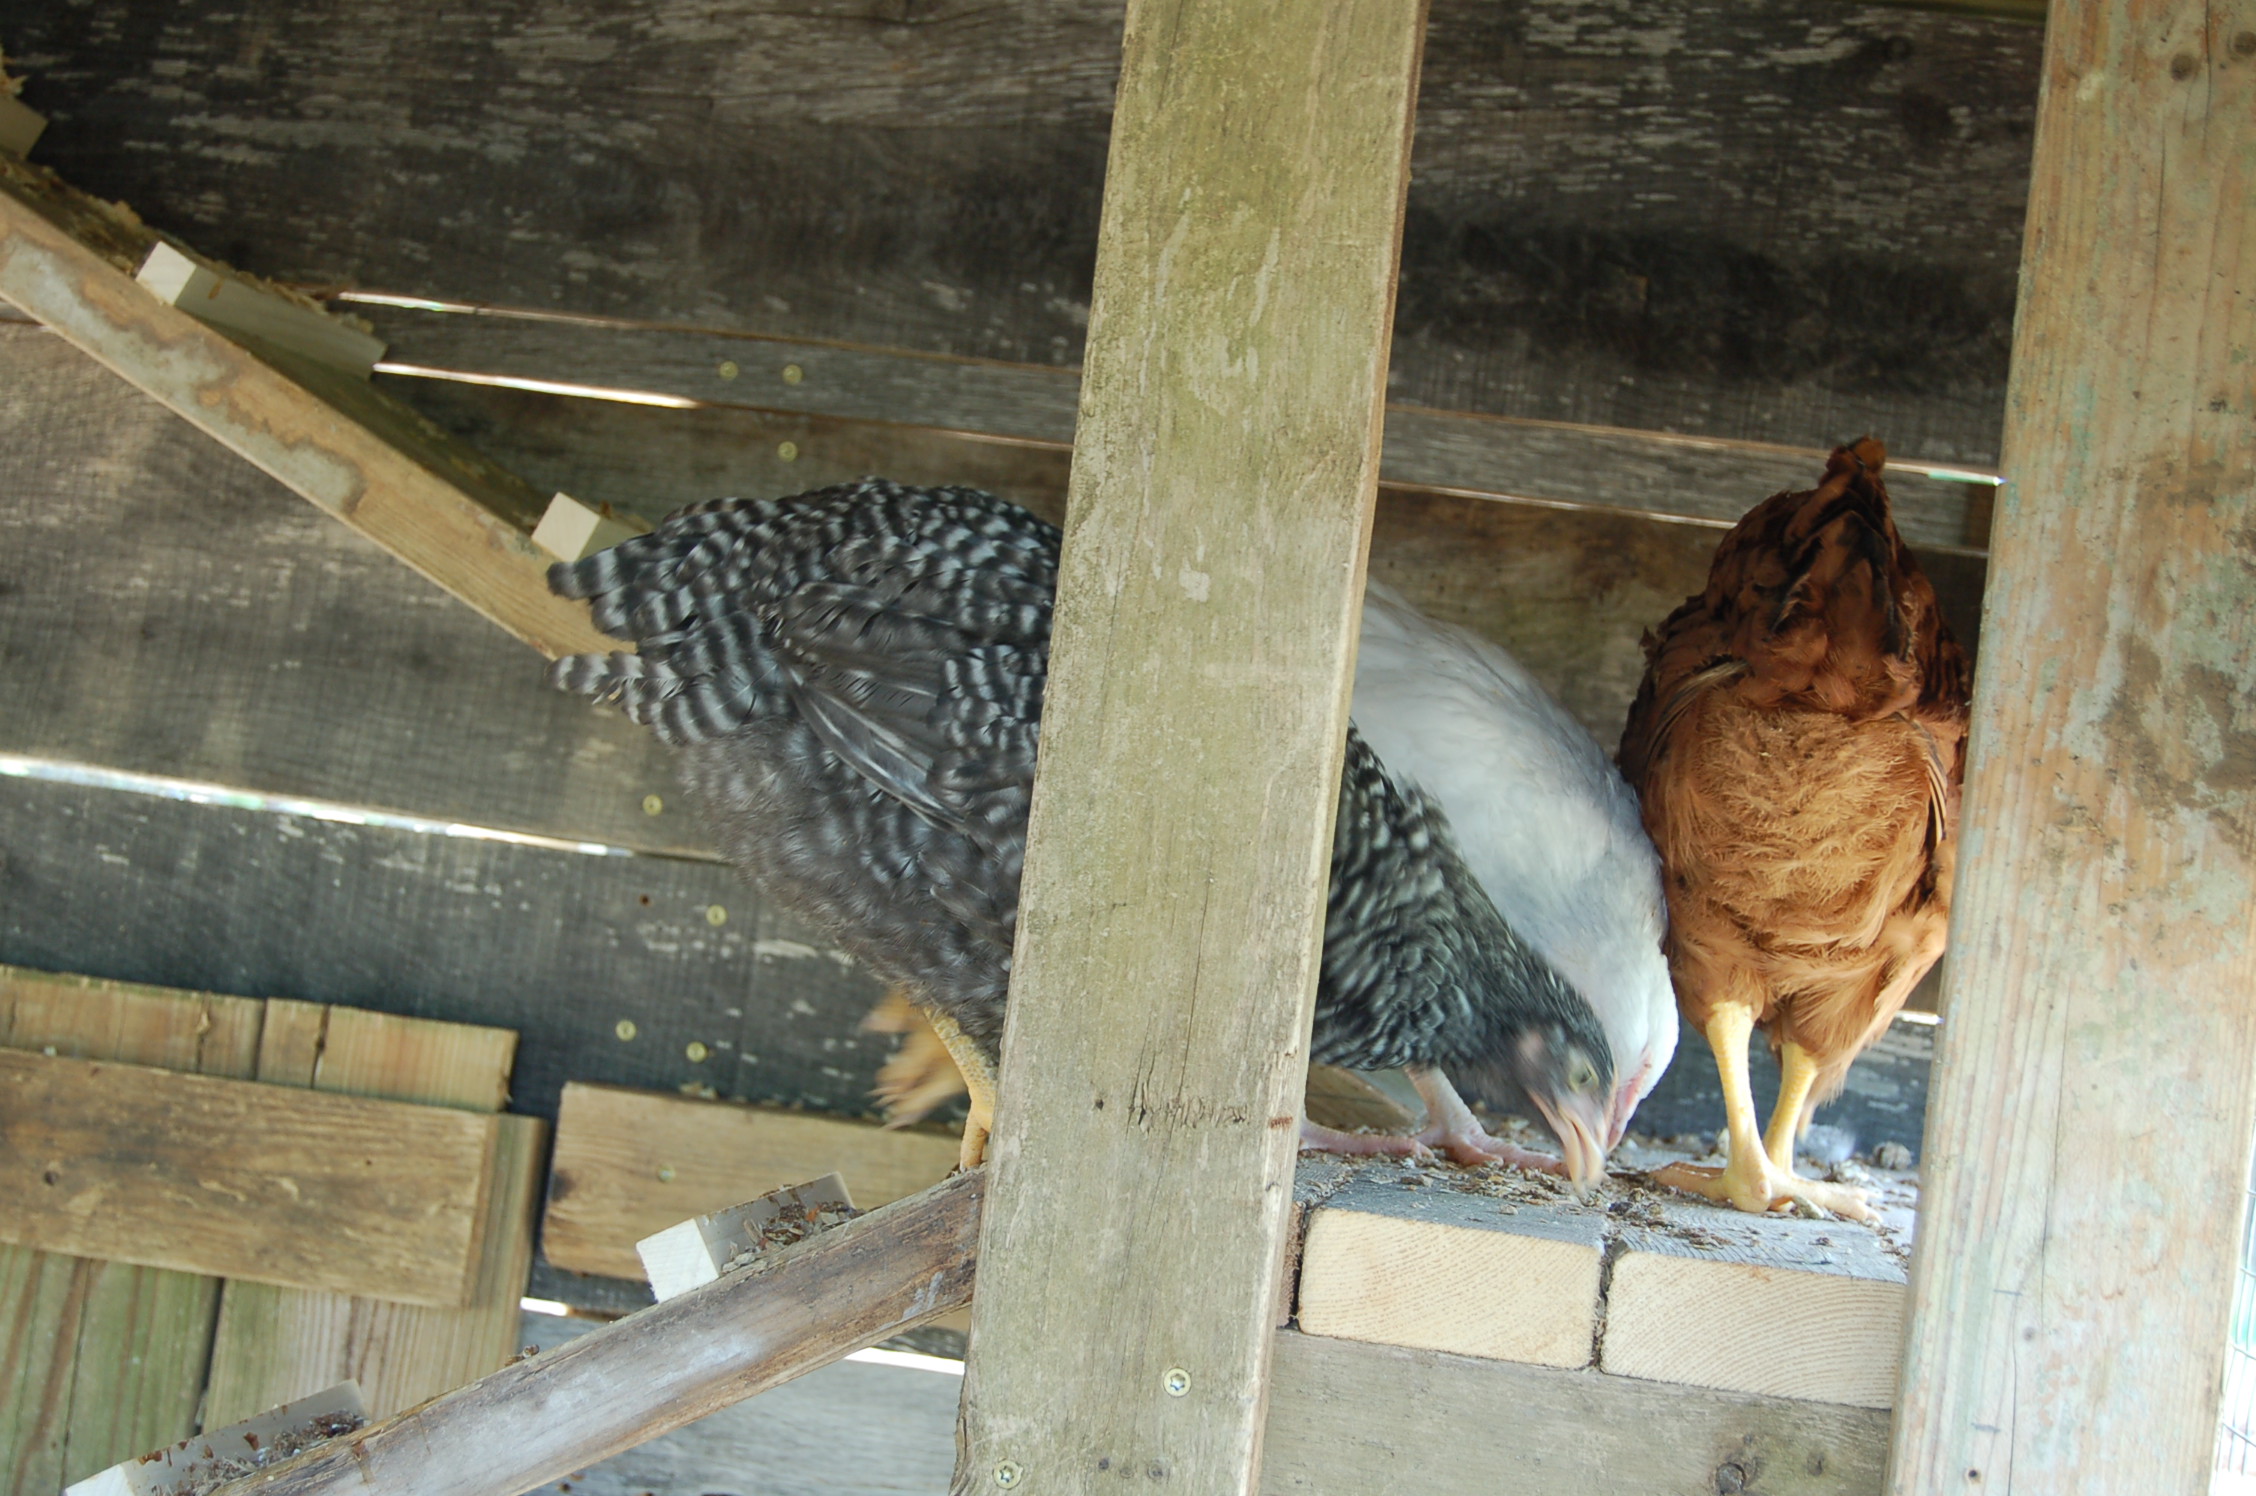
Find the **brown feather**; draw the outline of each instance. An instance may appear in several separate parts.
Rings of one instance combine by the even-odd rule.
[[[1748,1002],[1776,1048],[1788,1036],[1812,1052],[1822,1066],[1814,1101],[1836,1094],[1853,1058],[1878,1037],[1944,949],[1969,692],[1965,659],[1943,620],[1933,590],[1895,530],[1881,476],[1885,449],[1869,438],[1834,453],[1817,490],[1777,494],[1752,510],[1719,544],[1706,590],[1677,609],[1646,642],[1648,667],[1625,728],[1619,764],[1642,800],[1644,822],[1662,857],[1670,916],[1669,957],[1683,1017],[1698,1030],[1721,1000]]]

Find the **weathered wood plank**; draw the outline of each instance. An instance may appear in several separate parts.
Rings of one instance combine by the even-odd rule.
[[[1305,9],[1133,0],[1129,7],[1025,869],[984,1235],[988,1291],[976,1303],[956,1487],[981,1490],[1010,1470],[1045,1492],[1111,1488],[1115,1463],[1220,1493],[1254,1489],[1323,917],[1323,894],[1377,477],[1386,357],[1425,5],[1386,1]]]
[[[2235,5],[2102,0],[2052,13],[2003,466],[2013,479],[1997,514],[1988,664],[1977,683],[1950,969],[1950,1018],[1941,1038],[1910,1332],[1890,1481],[1901,1492],[2123,1490],[2188,1494],[2208,1489],[2256,1093],[2256,607],[2256,297],[2256,193],[2256,10]]]
[[[10,1142],[0,1164],[0,1240],[37,1249],[217,1276],[362,1289],[385,1297],[458,1306],[469,1292],[487,1210],[493,1121],[449,1111],[311,1094],[161,1069],[0,1050],[0,1123]]]
[[[957,1140],[933,1132],[888,1130],[832,1117],[741,1107],[606,1086],[567,1084],[558,1118],[543,1230],[543,1252],[550,1262],[569,1271],[632,1278],[643,1276],[635,1242],[675,1224],[835,1170],[864,1209],[914,1193],[946,1177],[957,1161]]]
[[[398,1496],[513,1496],[805,1373],[969,1300],[984,1176],[975,1170],[778,1252],[762,1273],[746,1269],[530,1359],[280,1467],[222,1488],[230,1496],[310,1496],[316,1492],[394,1493]]]
[[[0,1246],[0,1490],[36,1496],[193,1431],[219,1292],[217,1281],[194,1275]],[[264,1006],[255,1000],[178,992],[0,966],[0,1045],[239,1077],[252,1074]]]
[[[528,541],[542,501],[521,483],[350,375],[268,349],[258,355],[154,297],[117,266],[112,240],[133,233],[48,175],[0,156],[0,294],[209,435],[279,479],[328,514],[371,538],[509,632],[551,654],[604,647],[583,612],[547,593],[545,559]],[[91,222],[104,237],[86,243],[66,228]]]
[[[357,1381],[370,1416],[383,1417],[494,1370],[515,1353],[518,1309],[531,1260],[545,1129],[536,1118],[502,1117],[494,1141],[494,1181],[471,1301],[461,1309],[434,1308],[235,1280],[226,1283],[214,1339],[204,1424],[227,1424],[343,1381]],[[482,1112],[498,1111],[504,1105],[517,1036],[508,1031],[273,999],[269,1004],[258,1077],[262,1082]]]
[[[552,1118],[568,1078],[716,1095],[758,1103],[868,1114],[868,1094],[890,1045],[856,1026],[883,993],[879,983],[827,951],[815,933],[758,905],[723,867],[661,858],[594,857],[463,837],[446,837],[0,776],[0,954],[25,965],[88,964],[107,975],[209,989],[296,993],[305,999],[516,1030],[520,1036],[511,1103],[519,1112]]]
[[[1454,1496],[1526,1491],[1552,1496],[1682,1496],[1686,1493],[1759,1492],[1767,1496],[1878,1496],[1889,1425],[1885,1414],[1868,1410],[1656,1384],[1591,1372],[1524,1366],[1284,1332],[1277,1337],[1262,1490],[1270,1496],[1363,1496],[1382,1491]]]
[[[311,13],[256,13],[198,0],[163,29],[136,25],[128,0],[98,0],[14,17],[10,36],[56,124],[41,153],[74,177],[256,270],[309,282],[1071,364],[1083,340],[1121,18],[1112,1],[892,6],[664,0],[625,15],[587,0],[520,0],[471,12],[353,0]],[[1824,446],[1878,428],[1898,451],[1994,461],[2039,52],[2034,28],[1893,6],[1657,0],[1628,14],[1602,0],[1443,0],[1431,29],[1405,256],[1395,397],[1431,406]]]
[[[1354,1181],[1313,1212],[1300,1269],[1296,1318],[1309,1334],[1561,1367],[1590,1364],[1597,1335],[1606,1231],[1602,1214],[1568,1202],[1506,1205],[1485,1196],[1409,1186],[1390,1174],[1370,1173]]]
[[[555,381],[782,413],[857,418],[1063,445],[1071,443],[1080,380],[1068,369],[578,319],[464,314],[369,307],[393,347],[387,364],[531,381]],[[1381,467],[1382,484],[1470,493],[1502,501],[1618,509],[1726,528],[1760,497],[1796,486],[1825,451],[1466,413],[1395,404],[1387,412]],[[1990,485],[1931,478],[1907,451],[1890,462],[1891,490],[1899,529],[1914,546],[1979,550],[1986,542]]]

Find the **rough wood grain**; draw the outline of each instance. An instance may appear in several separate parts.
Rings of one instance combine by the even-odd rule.
[[[37,1249],[212,1275],[319,1286],[352,1287],[407,1301],[460,1305],[469,1293],[487,1211],[493,1120],[448,1111],[313,1094],[151,1068],[0,1049],[0,1125],[9,1141],[0,1161],[0,1239]]]
[[[1580,1367],[1591,1363],[1596,1336],[1606,1232],[1603,1215],[1569,1203],[1503,1206],[1497,1200],[1438,1187],[1410,1188],[1396,1178],[1373,1173],[1357,1179],[1313,1212],[1300,1269],[1297,1319],[1308,1334],[1559,1367]]]
[[[311,1496],[318,1492],[390,1493],[394,1496],[514,1496],[804,1373],[969,1301],[984,1177],[976,1170],[780,1251],[765,1272],[741,1271],[530,1359],[281,1467],[223,1488],[228,1496]]]
[[[2103,0],[2052,13],[2003,465],[2013,481],[1997,514],[1987,664],[1977,683],[1950,972],[1891,1487],[1898,1491],[2205,1491],[2209,1481],[2256,1094],[2256,611],[2256,296],[2256,193],[2256,5]]]
[[[49,1496],[61,1486],[193,1431],[219,1290],[216,1280],[182,1273],[0,1246],[0,1491]],[[254,1067],[263,1007],[257,1001],[121,984],[0,966],[0,1046],[246,1077]]]
[[[1851,1223],[1778,1219],[1743,1224],[1717,1209],[1667,1199],[1653,1206],[1659,1222],[1623,1226],[1609,1268],[1601,1369],[1652,1380],[1881,1409],[1894,1404],[1908,1296],[1904,1271],[1874,1233]]]
[[[1425,6],[1385,1],[1305,8],[1135,0],[1129,6],[1015,954],[983,1245],[988,1285],[976,1307],[956,1489],[983,1490],[1006,1468],[1044,1492],[1111,1489],[1115,1464],[1217,1493],[1253,1490],[1323,915],[1322,899],[1377,475],[1386,353]]]
[[[214,1338],[204,1418],[206,1426],[229,1423],[349,1379],[359,1383],[370,1416],[383,1417],[496,1369],[515,1352],[518,1310],[532,1255],[545,1129],[536,1118],[502,1117],[494,1141],[494,1181],[471,1301],[461,1309],[435,1308],[236,1280],[226,1283]],[[504,1105],[517,1036],[506,1030],[407,1018],[299,1002],[270,1000],[257,1075],[262,1082],[481,1112],[497,1111]]]
[[[604,647],[582,610],[548,594],[544,558],[528,541],[542,498],[350,375],[270,350],[255,354],[142,289],[97,246],[80,241],[47,215],[65,202],[70,223],[94,214],[89,204],[70,202],[54,179],[0,157],[0,294],[215,439],[276,477],[325,512],[371,538],[512,634],[551,654]]]
[[[368,307],[394,348],[388,364],[538,381],[559,381],[793,414],[856,418],[1065,445],[1072,441],[1079,375],[1068,369],[606,322]],[[1826,451],[1482,415],[1397,404],[1388,408],[1381,464],[1382,484],[1459,491],[1510,502],[1603,507],[1727,527],[1762,496],[1804,484],[1823,467]],[[1979,550],[1985,544],[1991,494],[1986,486],[1934,479],[1916,470],[1914,452],[1891,459],[1891,490],[1898,526],[1913,546]]]
[[[13,16],[8,40],[56,121],[40,152],[90,187],[253,269],[319,283],[1069,364],[1082,344],[1122,15],[1115,1],[779,5],[770,0],[659,0],[626,14],[588,0],[520,0],[474,9],[354,0],[303,13],[191,0],[173,26],[144,26],[128,0],[92,0]],[[1995,458],[2039,44],[2034,28],[1895,6],[1723,0],[1442,0],[1431,24],[1405,255],[1395,397],[1427,405],[1824,446],[1878,427],[1895,449],[1982,462]]]
[[[946,1177],[957,1161],[956,1139],[935,1133],[890,1130],[833,1117],[734,1106],[606,1086],[569,1084],[559,1112],[543,1230],[543,1253],[550,1262],[569,1271],[635,1278],[643,1276],[634,1243],[676,1223],[836,1171],[863,1209],[914,1193]]]
[[[233,992],[292,992],[308,1000],[511,1029],[521,1034],[511,1094],[516,1111],[551,1118],[570,1077],[866,1116],[869,1091],[890,1044],[857,1028],[884,989],[827,949],[815,932],[762,906],[721,866],[658,858],[601,857],[0,776],[0,957],[59,968],[77,957],[103,975]]]
[[[1269,1496],[1366,1496],[1375,1492],[1416,1492],[1442,1496],[1484,1496],[1498,1492],[1539,1492],[1546,1496],[1687,1496],[1739,1492],[1769,1496],[1877,1496],[1889,1427],[1885,1415],[1868,1410],[1652,1384],[1598,1373],[1523,1366],[1283,1332],[1277,1338],[1262,1490]]]

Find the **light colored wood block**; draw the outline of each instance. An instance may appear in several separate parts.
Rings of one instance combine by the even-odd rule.
[[[620,1088],[573,1083],[566,1086],[560,1107],[542,1239],[546,1260],[569,1271],[637,1279],[644,1273],[635,1243],[686,1219],[729,1207],[753,1195],[835,1172],[862,1205],[873,1207],[915,1192],[946,1177],[957,1163],[957,1140],[936,1134],[888,1129],[829,1117],[761,1109]]]
[[[646,531],[642,525],[616,517],[561,492],[556,493],[532,535],[533,543],[561,561],[577,561]]]
[[[1622,1227],[1607,1296],[1602,1368],[1618,1375],[1885,1410],[1894,1402],[1908,1300],[1906,1274],[1873,1233],[1852,1223],[1778,1218],[1758,1221],[1696,1201],[1658,1205],[1663,1224]]]
[[[11,1145],[0,1157],[0,1240],[48,1251],[304,1286],[354,1287],[408,1301],[460,1305],[470,1294],[487,1213],[495,1119],[448,1110],[320,1094],[144,1067],[0,1050],[0,1125]]]
[[[189,257],[167,241],[153,245],[134,278],[154,296],[229,335],[247,337],[267,346],[313,359],[361,379],[368,378],[375,362],[383,356],[385,346],[376,338],[314,308],[300,304]]]
[[[803,1223],[827,1214],[850,1216],[854,1208],[839,1176],[834,1172],[814,1181],[781,1189],[731,1208],[688,1220],[639,1241],[635,1246],[656,1300],[662,1302],[717,1279],[739,1260],[764,1250],[763,1230],[780,1220]]]
[[[1514,1204],[1437,1185],[1407,1189],[1389,1169],[1364,1174],[1316,1209],[1308,1225],[1299,1286],[1298,1323],[1309,1334],[1560,1367],[1582,1367],[1592,1360],[1604,1250],[1603,1215],[1574,1205]]]
[[[1520,1496],[1687,1496],[1742,1492],[1767,1496],[1881,1496],[1888,1417],[1872,1410],[1658,1384],[1598,1373],[1477,1360],[1435,1352],[1334,1340],[1289,1331],[1278,1334],[1267,1422],[1262,1490],[1268,1496]]]
[[[256,1468],[312,1447],[314,1443],[361,1426],[368,1417],[358,1387],[348,1382],[272,1408],[250,1418],[214,1428],[145,1453],[69,1486],[63,1496],[183,1496],[212,1489],[235,1469]]]
[[[518,1305],[529,1270],[547,1128],[538,1118],[499,1117],[488,1215],[473,1300],[460,1310],[405,1304],[236,1280],[227,1282],[212,1350],[206,1420],[235,1419],[347,1379],[360,1385],[371,1416],[382,1417],[486,1374],[514,1355]],[[262,1081],[478,1111],[492,1111],[504,1104],[516,1042],[515,1032],[279,1000],[271,1002],[259,1061]]]
[[[45,117],[25,105],[13,95],[0,89],[0,150],[20,156],[27,156],[47,126]]]

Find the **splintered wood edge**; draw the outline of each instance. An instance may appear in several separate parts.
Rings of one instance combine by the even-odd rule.
[[[1307,1334],[1559,1367],[1584,1367],[1593,1356],[1604,1251],[1598,1243],[1484,1227],[1452,1224],[1328,1205],[1314,1212],[1301,1265],[1298,1321]]]

